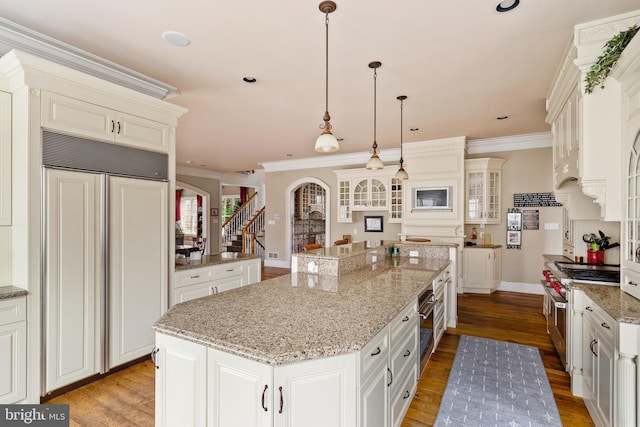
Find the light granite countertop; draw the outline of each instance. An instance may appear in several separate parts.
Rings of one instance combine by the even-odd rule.
[[[17,287],[13,286],[0,286],[0,299],[6,299],[20,297],[28,295],[28,291],[22,288]]]
[[[175,271],[180,271],[228,263],[259,258],[259,255],[251,255],[242,253],[230,252],[224,252],[222,253],[202,256],[202,259],[198,261],[188,261],[185,259],[176,259]]]
[[[449,259],[386,257],[377,262],[341,276],[294,273],[218,294],[189,301],[175,305],[154,325],[154,330],[271,365],[280,365],[302,360],[325,357],[359,351],[404,308],[421,294],[437,274],[449,264]]]

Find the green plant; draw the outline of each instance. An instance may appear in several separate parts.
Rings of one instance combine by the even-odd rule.
[[[176,221],[175,226],[175,237],[179,238],[184,237],[184,233],[182,229],[181,224],[179,221]]]
[[[597,60],[585,77],[585,93],[592,93],[595,87],[599,85],[604,89],[604,81],[607,77],[623,51],[636,34],[639,28],[637,24],[616,35],[605,44],[603,53]]]

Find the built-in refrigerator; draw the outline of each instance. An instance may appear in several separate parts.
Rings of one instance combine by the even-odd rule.
[[[43,232],[42,239],[43,261],[43,302],[42,306],[43,332],[42,395],[148,355],[154,347],[154,334],[151,327],[167,308],[168,282],[168,210],[167,155],[163,154],[62,135],[43,132]]]

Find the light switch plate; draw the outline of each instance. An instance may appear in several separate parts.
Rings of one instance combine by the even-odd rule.
[[[419,255],[418,251],[410,251],[409,254],[410,257],[418,257]]]

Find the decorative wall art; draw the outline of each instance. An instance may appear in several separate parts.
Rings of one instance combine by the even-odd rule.
[[[523,210],[523,230],[539,230],[539,210]]]
[[[216,208],[211,208],[210,213],[211,216],[218,216],[218,209]]]
[[[507,237],[506,241],[507,249],[521,249],[522,218],[522,213],[518,209],[514,208],[512,209],[508,209],[507,214]]]

